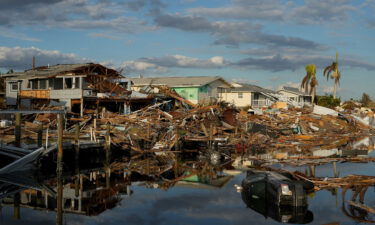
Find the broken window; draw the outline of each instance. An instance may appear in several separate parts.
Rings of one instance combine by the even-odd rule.
[[[63,78],[55,78],[53,84],[53,89],[55,90],[59,90],[63,89]]]
[[[47,89],[47,80],[46,79],[43,79],[39,80],[39,89]]]
[[[74,88],[79,89],[80,87],[80,77],[76,77],[75,80],[75,84]]]
[[[65,78],[65,89],[71,89],[73,85],[73,81],[72,78]]]
[[[11,86],[10,87],[10,91],[18,91],[18,82],[12,82],[8,84]]]
[[[83,78],[83,82],[82,87],[83,89],[87,89],[88,87],[88,83],[86,79],[87,78]]]
[[[48,81],[48,87],[52,89],[53,87],[54,79],[53,78],[49,78]]]
[[[33,90],[38,89],[38,80],[36,79],[32,80],[31,81],[31,87]]]

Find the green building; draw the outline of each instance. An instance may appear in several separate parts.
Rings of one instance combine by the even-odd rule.
[[[199,103],[203,103],[217,100],[221,100],[221,89],[228,88],[232,88],[231,84],[226,81],[222,78],[218,76],[188,76],[186,77],[156,77],[134,78],[129,78],[132,82],[132,90],[138,91],[142,88],[152,85],[156,86],[160,85],[164,85],[169,87],[173,89],[181,96],[195,104]],[[158,90],[154,89],[154,93],[158,93]]]

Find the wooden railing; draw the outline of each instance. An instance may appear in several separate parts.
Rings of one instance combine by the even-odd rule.
[[[50,97],[50,90],[22,90],[19,92],[19,96],[22,98],[28,98],[45,99],[49,99]]]

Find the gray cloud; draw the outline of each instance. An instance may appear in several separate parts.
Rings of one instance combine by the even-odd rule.
[[[87,62],[87,59],[81,58],[74,54],[65,54],[58,51],[43,50],[38,48],[33,47],[27,48],[16,47],[12,48],[8,47],[0,47],[0,68],[20,70],[30,69],[32,62],[32,57],[35,56],[36,58],[36,62],[37,66],[47,65],[75,63]]]
[[[271,20],[273,21],[278,20],[283,20],[287,6],[286,4],[280,4],[280,0],[254,0],[250,1],[242,0],[233,0],[231,5],[225,7],[213,8],[193,8],[188,10],[188,12],[199,15],[203,15],[211,17],[220,18],[250,19],[254,19]]]
[[[148,26],[146,22],[135,17],[127,16],[127,8],[121,3],[112,1],[100,0],[96,1],[84,0],[58,0],[48,1],[44,0],[34,1],[29,0],[24,4],[18,3],[19,7],[12,7],[20,0],[10,3],[7,1],[0,3],[6,5],[6,7],[0,7],[0,25],[12,27],[13,26],[32,26],[57,27],[79,29],[91,29],[112,30],[118,32],[122,32],[133,33],[153,28]]]
[[[308,64],[316,64],[318,68],[322,69],[330,64],[334,60],[333,57],[318,55],[305,55],[301,54],[289,55],[285,55],[275,54],[277,55],[262,57],[249,57],[232,63],[231,65],[236,67],[256,69],[269,71],[274,72],[285,71],[289,70],[294,71],[303,67]],[[345,68],[345,67],[365,69],[371,71],[375,70],[375,64],[360,60],[356,59],[357,57],[344,56],[340,61],[341,68]]]
[[[64,0],[1,0],[0,3],[0,9],[4,10],[5,9],[11,9],[23,7],[28,7],[33,5],[46,4],[55,4],[55,3],[63,1]]]
[[[154,21],[158,26],[179,29],[184,31],[201,32],[205,32],[209,33],[216,38],[213,44],[222,45],[237,46],[244,43],[251,44],[255,44],[275,46],[292,46],[307,49],[314,49],[324,47],[319,44],[311,41],[296,37],[288,37],[280,35],[267,34],[262,31],[262,26],[258,24],[254,24],[246,22],[236,22],[218,21],[212,22],[203,17],[197,16],[188,16],[166,14],[162,15],[158,15]]]
[[[162,9],[166,8],[167,5],[163,2],[160,0],[132,0],[124,3],[126,7],[134,11],[140,11],[146,8],[147,8],[149,12],[151,15],[155,15],[159,14],[162,10]]]
[[[320,24],[330,22],[341,22],[346,20],[350,17],[350,13],[357,9],[350,3],[354,2],[350,0],[328,0],[324,1],[308,0],[304,0],[303,4],[300,3],[303,1],[290,1],[286,2],[281,0],[232,0],[230,4],[224,7],[212,8],[206,8],[202,7],[189,9],[188,12],[198,15],[203,15],[218,18],[226,18],[259,20],[279,22],[284,22],[300,24]]]
[[[357,9],[351,5],[352,0],[326,0],[322,1],[310,0],[305,0],[305,5],[298,7],[294,8],[291,12],[289,16],[289,20],[296,23],[307,24],[320,24],[330,22],[341,22],[346,21],[350,17],[349,13],[354,11]]]
[[[311,63],[316,64],[319,69],[322,69],[330,64],[334,59],[333,57],[310,53],[306,54],[296,51],[291,51],[287,54],[282,55],[281,53],[272,54],[271,50],[267,50],[270,52],[260,52],[261,54],[255,57],[251,56],[237,61],[229,61],[220,56],[216,56],[208,59],[201,59],[178,55],[158,57],[141,58],[136,60],[123,62],[120,67],[125,68],[125,72],[128,74],[135,73],[149,74],[156,73],[165,73],[174,68],[197,69],[195,68],[206,69],[214,68],[218,69],[231,67],[241,69],[252,69],[263,70],[272,72],[289,71],[294,71],[302,68],[306,65]],[[340,60],[341,68],[360,68],[370,70],[375,70],[375,64],[367,62],[363,60],[359,60],[354,56],[343,56]]]

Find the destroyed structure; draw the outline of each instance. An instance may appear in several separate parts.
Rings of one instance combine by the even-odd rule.
[[[375,162],[375,158],[367,156],[375,147],[375,141],[369,137],[375,135],[374,116],[371,110],[363,108],[347,109],[342,108],[330,109],[321,106],[305,104],[305,97],[302,92],[304,106],[298,105],[300,98],[291,97],[284,102],[280,102],[283,96],[256,86],[247,86],[243,93],[251,93],[250,102],[254,103],[255,93],[270,101],[259,108],[255,114],[222,101],[223,94],[236,92],[222,92],[234,86],[217,77],[205,78],[153,78],[149,80],[142,78],[128,80],[115,71],[98,64],[80,64],[41,67],[21,73],[10,74],[6,79],[8,104],[15,106],[19,103],[24,106],[45,109],[54,109],[53,105],[60,103],[69,111],[60,110],[57,115],[43,111],[28,115],[23,111],[16,111],[15,123],[9,122],[0,127],[0,153],[6,165],[0,171],[0,182],[12,179],[15,172],[23,174],[26,170],[54,171],[44,167],[60,168],[58,163],[64,160],[63,171],[74,167],[75,172],[68,171],[72,183],[65,185],[58,179],[47,179],[47,183],[57,187],[66,198],[61,200],[66,212],[94,215],[118,203],[117,198],[128,184],[128,174],[134,175],[133,180],[146,182],[146,187],[167,189],[175,185],[187,187],[212,188],[223,187],[231,178],[228,174],[253,168],[285,174],[297,181],[308,181],[314,185],[314,191],[336,188],[351,189],[357,193],[375,183],[375,176],[352,175],[339,178],[336,172],[333,178],[315,177],[315,166],[331,163],[336,167],[337,162]],[[23,207],[34,207],[35,203],[30,198],[39,198],[39,207],[59,211],[57,206],[48,202],[55,199],[52,193],[32,192],[26,189],[21,195],[22,200],[13,198],[8,203],[17,203]],[[92,156],[105,161],[99,173],[93,174],[94,169],[80,168],[84,163],[90,161]],[[309,166],[306,173],[276,170],[270,166],[275,165]],[[1,193],[13,193],[14,187],[4,185]],[[117,177],[125,179],[114,183],[115,189],[111,189],[111,180]],[[367,207],[360,201],[349,203],[358,207]],[[64,152],[64,158],[58,156],[54,155],[57,149]],[[93,175],[81,177],[83,170]],[[48,192],[48,187],[37,185],[41,189]],[[182,155],[187,155],[193,159],[184,160]],[[223,176],[224,163],[228,173]],[[291,190],[285,189],[286,194]],[[130,81],[134,82],[133,88]]]
[[[98,108],[98,106],[104,106],[113,111],[124,113],[129,113],[131,105],[134,101],[139,102],[143,101],[148,103],[152,100],[146,95],[138,93],[132,93],[131,88],[131,82],[116,71],[99,64],[88,63],[86,64],[68,64],[38,67],[23,72],[19,72],[8,74],[5,79],[6,83],[6,103],[8,106],[37,109],[43,106],[51,105],[64,106],[67,111],[82,112],[86,108]]]

